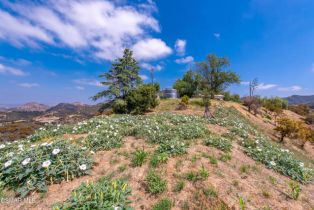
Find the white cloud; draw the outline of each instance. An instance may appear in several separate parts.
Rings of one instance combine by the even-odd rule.
[[[220,33],[214,33],[213,36],[217,39],[219,39],[221,35]]]
[[[172,50],[166,44],[166,43],[159,39],[153,39],[155,38],[151,39],[145,39],[138,42],[133,46],[134,55],[137,59],[142,60],[152,60],[165,57],[172,53]]]
[[[278,86],[277,84],[266,84],[262,83],[257,86],[257,90],[267,90],[272,89]]]
[[[53,41],[49,34],[44,31],[44,30],[37,26],[33,26],[30,22],[25,20],[22,18],[17,18],[6,12],[0,9],[0,39],[3,39],[8,41],[17,46],[21,46],[26,43],[29,45],[33,46],[37,46],[36,42],[34,41],[40,41],[45,42],[51,44],[53,43]]]
[[[8,74],[16,76],[25,76],[26,74],[25,72],[19,69],[18,69],[11,67],[6,66],[2,64],[0,64],[0,74]]]
[[[241,81],[240,84],[242,85],[246,85],[246,86],[250,84],[250,82],[248,81]]]
[[[161,71],[163,68],[163,66],[159,65],[159,64],[154,66],[154,65],[147,63],[143,63],[142,62],[141,67],[147,70],[151,70],[154,69],[156,71]]]
[[[183,64],[190,63],[194,61],[194,58],[191,56],[187,56],[187,57],[176,59],[175,62],[179,64]]]
[[[102,86],[103,86],[99,81],[91,79],[75,79],[77,80],[73,80],[73,82],[79,85],[95,86],[99,87]]]
[[[178,39],[177,38],[175,45],[175,49],[177,54],[179,55],[183,55],[185,54],[186,46],[186,40]]]
[[[68,1],[60,0],[48,0],[46,1],[37,1],[33,3],[13,3],[5,2],[3,8],[8,8],[12,13],[7,12],[0,9],[0,39],[19,46],[39,46],[43,43],[58,47],[65,47],[84,54],[106,60],[112,60],[121,55],[124,48],[134,48],[140,59],[156,59],[170,54],[171,50],[162,40],[152,38],[149,32],[160,32],[160,27],[158,21],[154,18],[152,13],[157,11],[155,3],[151,1],[133,6],[125,5],[125,1],[121,2],[105,0],[91,0],[87,1],[77,0]],[[145,49],[139,49],[142,45]],[[150,51],[157,50],[153,52]]]
[[[148,76],[144,75],[138,75],[140,76],[143,81],[144,79],[144,81],[148,79]]]
[[[21,83],[17,85],[21,86],[19,87],[30,88],[37,87],[40,85],[36,83]]]
[[[76,86],[75,88],[79,90],[85,90],[85,88],[81,86]]]
[[[296,92],[302,90],[302,87],[297,85],[293,85],[295,86],[285,87],[280,87],[279,86],[278,91],[287,92]]]

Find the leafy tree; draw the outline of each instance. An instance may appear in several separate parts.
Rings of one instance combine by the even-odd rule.
[[[124,52],[123,57],[116,60],[112,65],[110,70],[104,74],[100,75],[101,78],[105,78],[106,81],[100,83],[108,87],[107,89],[98,93],[91,98],[95,101],[101,98],[106,98],[107,102],[103,108],[104,109],[113,105],[114,101],[119,99],[124,100],[128,93],[136,88],[142,82],[139,76],[139,71],[140,67],[138,65],[137,61],[133,58],[133,54],[131,50],[125,48]],[[117,102],[119,105],[123,104],[122,100]]]
[[[197,71],[200,76],[200,91],[203,96],[204,106],[205,104],[205,109],[204,116],[207,117],[211,116],[209,109],[210,103],[210,99],[213,99],[215,94],[221,93],[230,85],[234,83],[239,83],[240,81],[239,76],[235,73],[231,71],[226,69],[229,65],[228,59],[224,58],[220,58],[213,54],[209,54],[207,57],[207,60],[197,63]]]
[[[186,95],[189,97],[190,97],[194,96],[197,92],[199,85],[199,79],[200,81],[199,75],[194,72],[191,69],[184,74],[183,78],[178,80],[174,83],[173,88],[177,90],[179,94],[180,97]]]
[[[289,118],[280,118],[277,123],[278,123],[274,130],[280,133],[280,142],[282,142],[283,141],[285,137],[291,137],[293,135],[298,133],[300,124],[296,121]]]

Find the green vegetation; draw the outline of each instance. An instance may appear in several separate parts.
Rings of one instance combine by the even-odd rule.
[[[84,183],[79,187],[73,191],[71,197],[61,204],[56,204],[53,209],[55,210],[68,209],[119,209],[124,210],[131,209],[129,206],[130,202],[129,197],[131,194],[131,190],[128,185],[124,181],[120,180],[116,180],[105,177],[96,182]]]
[[[142,166],[146,160],[146,159],[148,155],[148,153],[143,150],[136,150],[132,155],[132,160],[131,160],[133,168],[134,167]]]
[[[289,185],[291,192],[290,194],[293,199],[296,200],[298,199],[301,191],[301,188],[299,183],[291,181],[290,183],[289,181]]]
[[[170,210],[172,206],[172,201],[170,199],[166,198],[164,199],[163,199],[159,201],[155,204],[153,205],[152,210]]]
[[[148,191],[149,192],[152,194],[156,194],[164,192],[167,188],[167,182],[160,177],[160,175],[158,175],[156,171],[152,170],[150,170],[146,178],[146,182]]]
[[[276,144],[268,137],[264,135],[258,130],[244,117],[236,110],[232,108],[218,108],[215,114],[215,118],[210,119],[211,123],[217,124],[229,128],[230,132],[238,138],[246,153],[255,160],[261,162],[270,168],[285,175],[290,177],[295,180],[302,182],[308,182],[313,179],[314,171],[313,169],[307,168],[304,165],[294,154],[287,150],[282,148]]]
[[[232,143],[229,139],[219,136],[213,135],[211,135],[204,140],[204,144],[207,146],[213,146],[225,152],[230,152],[232,148]]]
[[[3,155],[0,159],[0,168],[2,169],[0,175],[0,181],[2,181],[6,187],[14,189],[22,198],[33,191],[46,192],[48,184],[58,183],[64,180],[70,180],[76,177],[86,175],[92,166],[92,161],[90,156],[86,150],[77,146],[69,144],[65,141],[58,141],[50,143],[43,143],[39,145],[28,145],[21,142],[17,143],[12,143],[5,145],[2,152]]]
[[[199,88],[200,79],[198,74],[191,70],[188,70],[183,76],[183,78],[176,81],[173,86],[178,92],[180,97],[187,96],[191,98],[193,96],[197,94],[198,86]]]
[[[122,113],[141,114],[148,110],[148,109],[156,107],[158,105],[157,96],[157,91],[159,91],[159,85],[151,85],[149,84],[141,85],[142,81],[139,75],[139,69],[138,62],[133,58],[133,54],[131,50],[125,48],[123,57],[116,60],[112,65],[111,69],[107,72],[99,76],[107,80],[100,84],[108,86],[107,89],[98,93],[91,98],[95,101],[102,98],[106,98],[107,102],[102,106],[101,111],[103,111],[108,108],[112,108],[115,113]]]
[[[161,164],[167,163],[169,156],[167,153],[154,153],[151,158],[150,163],[152,167],[157,167]]]
[[[183,190],[185,186],[185,182],[181,180],[179,181],[177,181],[173,189],[173,192],[179,192]]]
[[[197,71],[200,78],[200,89],[199,87],[200,92],[203,96],[203,99],[205,107],[204,116],[209,118],[211,114],[209,109],[210,103],[209,98],[213,99],[215,94],[223,93],[228,86],[234,83],[239,83],[240,81],[239,76],[235,73],[231,71],[226,69],[230,64],[227,58],[220,58],[213,54],[209,54],[206,60],[202,62],[197,62]]]
[[[189,181],[195,182],[200,180],[202,181],[206,180],[209,176],[209,172],[206,170],[204,166],[203,166],[198,170],[200,171],[195,172],[191,171],[185,174],[185,179]]]

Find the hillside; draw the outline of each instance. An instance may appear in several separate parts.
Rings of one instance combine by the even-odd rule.
[[[62,209],[84,206],[107,205],[109,209],[126,209],[130,207],[136,209],[152,209],[167,210],[169,205],[174,209],[292,209],[297,210],[314,208],[314,187],[313,182],[314,170],[313,145],[308,144],[304,150],[293,140],[288,139],[282,144],[276,143],[277,137],[273,131],[274,121],[265,117],[263,112],[258,116],[250,115],[242,105],[230,102],[213,101],[212,108],[215,118],[208,120],[202,118],[203,110],[197,100],[193,100],[187,110],[180,111],[174,110],[179,100],[163,100],[156,109],[144,116],[117,115],[109,116],[100,116],[72,125],[56,125],[40,129],[26,139],[15,143],[0,145],[4,155],[0,162],[0,168],[7,166],[0,174],[0,178],[7,187],[0,196],[21,195],[30,195],[34,202],[30,203],[26,200],[20,203],[0,204],[0,209]],[[298,115],[286,110],[285,115],[299,119]],[[8,164],[12,159],[11,152],[22,151]],[[41,191],[47,187],[47,192],[43,194],[33,191]],[[25,166],[29,169],[32,175],[25,173]],[[296,196],[297,188],[301,187],[300,195]],[[295,186],[292,191],[290,185]]]
[[[312,107],[313,109],[314,105],[314,95],[309,96],[293,95],[284,99],[288,100],[290,106],[291,105],[306,104]]]

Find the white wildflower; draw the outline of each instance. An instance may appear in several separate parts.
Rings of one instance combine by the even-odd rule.
[[[53,155],[57,155],[60,151],[60,149],[56,148],[58,149],[54,149],[52,152]]]
[[[48,161],[45,161],[42,163],[42,167],[47,168],[51,165],[51,161],[50,160],[46,160]]]
[[[86,164],[83,164],[79,166],[79,169],[83,171],[85,171],[87,168]]]
[[[299,165],[301,166],[299,167],[304,167],[304,163],[301,162]]]
[[[27,159],[23,160],[22,164],[23,166],[27,165],[30,161],[32,159],[29,158],[25,158]]]
[[[277,164],[273,161],[270,161],[270,165],[275,166]]]
[[[5,162],[4,166],[5,168],[9,167],[12,163],[12,160],[8,160],[10,161]]]
[[[2,149],[6,147],[4,144],[1,144],[0,147],[0,149]]]
[[[11,152],[6,155],[10,157],[11,157],[15,154],[12,152]]]

